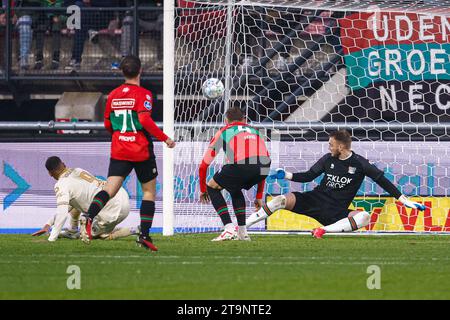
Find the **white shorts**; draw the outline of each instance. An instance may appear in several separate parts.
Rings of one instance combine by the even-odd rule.
[[[97,237],[103,234],[108,234],[112,232],[116,226],[120,223],[129,215],[130,207],[129,201],[129,197],[126,191],[122,187],[113,199],[112,198],[93,220],[92,227],[92,236]]]

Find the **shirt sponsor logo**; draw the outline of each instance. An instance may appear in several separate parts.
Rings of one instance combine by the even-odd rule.
[[[356,170],[356,168],[355,167],[351,167],[350,165],[348,172],[350,174],[355,174]]]
[[[150,101],[145,101],[144,103],[144,107],[148,110],[151,110],[152,109],[152,105]]]
[[[135,136],[124,136],[120,135],[119,137],[119,141],[128,142],[135,142],[136,138]]]
[[[327,174],[327,179],[326,186],[335,189],[340,189],[344,188],[349,184],[350,184],[353,179],[354,178],[343,177],[330,174]]]
[[[130,109],[134,108],[135,103],[135,99],[113,99],[111,105],[112,109]]]

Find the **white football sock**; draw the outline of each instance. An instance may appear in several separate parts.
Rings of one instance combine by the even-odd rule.
[[[74,209],[73,208],[71,212],[70,210],[70,230],[75,231],[79,230],[78,229],[79,221],[80,212]]]
[[[350,232],[359,229],[368,225],[370,221],[370,214],[364,211],[360,211],[352,217],[342,219],[333,224],[327,226],[321,227],[327,232]]]
[[[229,223],[224,226],[224,230],[231,231],[229,232],[234,232],[235,230],[235,225],[233,223]]]
[[[262,207],[256,212],[255,212],[247,219],[247,223],[246,226],[249,227],[256,223],[265,219],[274,212],[280,209],[284,209],[286,205],[286,197],[282,195],[274,198]]]
[[[70,220],[70,230],[73,231],[77,231],[78,229],[79,220],[77,218],[76,220],[72,218]]]

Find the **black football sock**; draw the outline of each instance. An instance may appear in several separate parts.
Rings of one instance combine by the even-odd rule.
[[[146,200],[142,200],[140,211],[140,217],[141,235],[145,237],[148,237],[153,221],[155,210],[155,202],[153,201]]]
[[[224,198],[220,190],[216,189],[214,189],[208,186],[207,189],[212,204],[221,219],[224,226],[232,222],[230,215],[228,211],[228,208]]]
[[[231,194],[232,202],[235,215],[237,220],[238,226],[245,226],[246,224],[246,204],[244,195],[243,195],[242,191],[238,191],[240,192],[235,192]]]
[[[91,220],[93,220],[103,208],[106,205],[110,198],[109,194],[106,191],[102,190],[96,194],[88,209],[87,214]]]

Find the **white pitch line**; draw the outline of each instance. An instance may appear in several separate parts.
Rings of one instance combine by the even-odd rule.
[[[233,265],[277,265],[281,266],[294,265],[367,265],[367,262],[347,262],[325,261],[311,261],[271,262],[249,261],[231,261],[213,262],[191,261],[172,261],[168,262],[158,262],[155,264],[162,265],[222,265],[226,264]],[[77,264],[79,265],[90,261],[64,261],[48,262],[36,260],[28,260],[18,261],[0,261],[0,265],[4,264],[8,265],[13,264],[60,264],[64,265],[71,264]],[[383,265],[414,265],[414,262],[397,262],[375,261],[377,260],[371,262],[372,264]],[[118,264],[134,265],[139,264],[149,264],[145,261],[123,261]],[[117,265],[117,263],[112,261],[97,261],[96,264],[110,265],[112,264]],[[435,265],[430,262],[429,263],[425,263],[425,265]]]
[[[65,258],[108,259],[142,259],[146,260],[165,259],[197,259],[244,260],[248,259],[255,260],[264,260],[274,258],[278,260],[307,260],[318,261],[326,259],[341,260],[366,260],[371,261],[375,260],[380,261],[444,261],[450,261],[450,257],[410,257],[406,258],[396,257],[353,257],[331,256],[291,256],[269,257],[236,256],[177,256],[173,255],[169,256],[160,255],[156,253],[151,255],[143,256],[124,256],[102,255],[92,255],[94,256],[86,255],[55,255],[49,254],[31,255],[31,257],[54,258]],[[25,255],[0,255],[0,258],[4,257],[11,258],[23,258]]]

